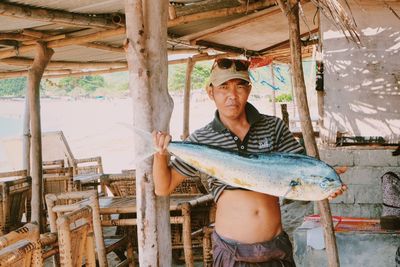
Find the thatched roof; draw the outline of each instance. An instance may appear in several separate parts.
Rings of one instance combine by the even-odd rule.
[[[55,52],[44,76],[55,77],[90,70],[100,72],[122,71],[127,69],[123,43],[125,38],[124,27],[124,0],[92,0],[76,1],[36,0],[9,0],[0,4],[0,78],[21,76],[26,72],[34,56],[34,42],[42,40],[48,42],[48,46],[53,48]],[[288,45],[288,28],[285,16],[273,0],[170,0],[169,11],[168,31],[169,37],[168,44],[169,54],[207,52],[211,54],[219,51],[243,54],[248,56],[270,54],[276,49],[282,59]],[[310,1],[302,1],[302,16],[301,33],[312,42],[314,35],[318,32],[317,7]],[[210,59],[205,55],[203,59]]]

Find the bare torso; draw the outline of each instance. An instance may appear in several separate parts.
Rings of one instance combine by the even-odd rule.
[[[278,198],[273,196],[250,191],[240,190],[225,190],[218,200],[216,216],[215,229],[218,234],[224,237],[248,244],[271,240],[282,231],[280,207]]]

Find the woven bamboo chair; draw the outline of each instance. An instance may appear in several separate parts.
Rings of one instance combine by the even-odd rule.
[[[42,161],[42,167],[43,171],[48,170],[57,169],[55,170],[62,169],[65,167],[64,159],[59,159],[61,160],[44,161]]]
[[[93,233],[93,221],[92,210],[90,206],[85,206],[79,209],[63,215],[58,218],[56,223],[57,227],[58,240],[60,255],[60,262],[62,266],[81,267],[84,260],[86,267],[96,267],[95,252]]]
[[[119,174],[110,174],[101,179],[102,187],[108,189],[113,196],[121,197],[132,196],[136,195],[136,176],[135,170],[126,170]],[[115,233],[116,236],[126,236],[130,237],[126,248],[128,256],[132,255],[134,251],[138,252],[137,233],[137,226],[135,225],[129,228],[125,227],[117,226]],[[131,219],[137,217],[134,215],[122,214],[118,219]],[[121,251],[118,249],[113,251],[121,256]],[[103,219],[106,220],[110,220],[109,216],[104,216]]]
[[[73,166],[74,186],[77,190],[82,191],[94,189],[97,189],[100,184],[100,180],[104,174],[103,170],[102,161],[101,157],[93,157],[91,158],[73,159]],[[105,194],[105,188],[101,186],[101,192]]]
[[[4,235],[10,231],[16,229],[22,225],[22,219],[24,212],[27,216],[30,212],[30,205],[29,201],[31,192],[31,178],[27,174],[26,170],[21,171],[17,171],[1,173],[0,174],[0,235]]]
[[[78,191],[55,194],[49,194],[45,196],[48,209],[50,224],[50,231],[53,233],[57,231],[56,224],[57,217],[61,216],[63,213],[72,211],[81,205],[89,205],[92,210],[93,224],[95,237],[96,249],[100,266],[108,266],[106,255],[111,252],[120,248],[125,248],[128,241],[127,236],[113,236],[104,238],[100,218],[98,194],[96,190],[92,190],[88,191]],[[122,262],[121,265],[128,263],[128,259],[123,255],[119,254],[117,250],[116,252]],[[79,202],[77,206],[70,203],[72,202]],[[69,204],[65,205],[65,201],[69,201]]]
[[[53,194],[65,192],[70,192],[74,190],[73,183],[73,167],[59,167],[49,168],[43,169],[43,195],[53,193]]]
[[[111,193],[114,196],[135,196],[136,194],[136,185],[135,172],[124,172],[126,173],[116,174],[110,174],[101,179],[101,183],[103,187],[107,188]]]
[[[39,267],[43,266],[40,243],[38,240],[39,232],[39,228],[37,224],[29,223],[18,229],[0,237],[0,266],[9,267]]]
[[[194,255],[194,260],[202,259],[202,251],[203,241],[201,236],[196,235],[191,237],[191,232],[195,232],[210,223],[210,209],[212,206],[212,201],[207,201],[198,205],[188,205],[188,203],[182,203],[180,210],[175,211],[171,211],[170,217],[183,217],[183,223],[175,223],[171,224],[172,253],[174,261],[179,263],[183,261],[192,261],[189,256],[184,254],[189,254]],[[199,198],[207,194],[207,191],[200,179],[196,178],[187,178],[173,191],[170,197],[172,198],[175,196],[188,195]],[[186,244],[191,243],[190,248],[186,248],[187,251],[189,249],[193,251],[189,253],[184,253],[184,239],[186,238]],[[187,224],[190,233],[183,233],[183,224]]]

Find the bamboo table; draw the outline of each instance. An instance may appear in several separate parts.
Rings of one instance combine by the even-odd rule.
[[[183,240],[183,247],[185,258],[185,262],[191,266],[193,265],[192,239],[191,238],[191,208],[203,204],[208,203],[213,201],[211,194],[206,195],[196,194],[198,195],[188,194],[184,194],[180,195],[172,195],[170,198],[170,211],[181,211],[181,216],[171,216],[170,219],[171,224],[182,224]],[[123,214],[136,214],[137,210],[136,203],[136,196],[128,196],[126,197],[99,197],[99,211],[100,215]],[[102,226],[132,226],[137,225],[137,218],[123,218],[121,219],[103,219],[101,222]],[[89,200],[86,199],[70,205],[64,205],[64,207],[59,206],[56,212],[61,212],[65,209],[71,210],[71,209],[76,209],[85,205]]]
[[[181,211],[181,216],[170,216],[170,224],[182,224],[183,240],[183,246],[185,261],[189,266],[192,266],[194,261],[192,248],[191,227],[191,208],[201,204],[207,203],[213,201],[213,198],[210,194],[206,195],[186,195],[178,195],[170,197],[170,211]],[[135,214],[137,210],[136,203],[136,197],[132,196],[128,197],[99,197],[100,214],[106,215],[113,214]],[[134,219],[118,219],[102,220],[102,226],[128,226],[137,224],[137,219],[133,218]]]

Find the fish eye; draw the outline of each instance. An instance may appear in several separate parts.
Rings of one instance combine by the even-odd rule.
[[[290,188],[291,187],[297,186],[302,184],[301,178],[296,178],[292,180],[291,180],[289,184]]]
[[[333,178],[329,177],[325,177],[324,180],[328,182],[333,182],[336,180]]]

